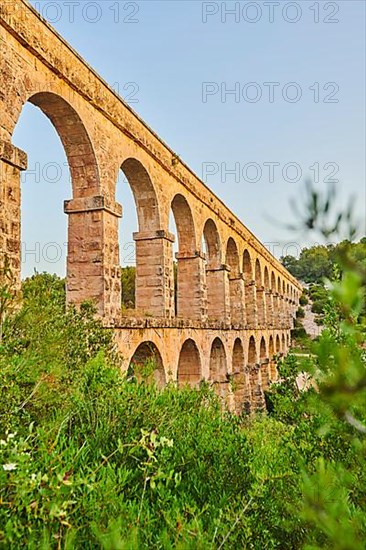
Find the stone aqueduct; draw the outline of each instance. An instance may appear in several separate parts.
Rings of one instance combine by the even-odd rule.
[[[64,203],[68,221],[67,295],[68,303],[80,304],[85,299],[94,299],[106,326],[113,329],[124,360],[124,368],[154,355],[157,367],[155,375],[161,383],[172,380],[193,385],[204,379],[211,381],[232,407],[249,409],[263,406],[263,390],[276,376],[275,358],[288,350],[293,319],[301,292],[301,286],[229,210],[38,14],[25,0],[0,1],[0,202],[1,250],[10,260],[13,271],[20,280],[20,171],[27,169],[27,156],[12,143],[13,132],[26,101],[36,105],[50,119],[62,142],[70,167],[73,197]],[[115,200],[117,176],[121,167],[128,180],[136,202],[139,230],[134,235],[136,247],[136,312],[130,317],[121,316],[121,292],[118,231],[122,208]],[[170,210],[174,213],[178,236],[178,279],[177,304],[174,297],[173,248],[174,236],[168,231]]]

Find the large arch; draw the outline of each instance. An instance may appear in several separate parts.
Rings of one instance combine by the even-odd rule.
[[[171,203],[171,208],[174,218],[177,231],[178,243],[178,251],[176,255],[177,263],[176,284],[176,315],[182,318],[201,319],[204,307],[204,278],[205,274],[204,261],[202,255],[197,249],[196,242],[196,234],[194,220],[191,208],[186,198],[180,194],[176,194]]]
[[[151,315],[157,317],[172,316],[174,308],[174,286],[172,256],[172,245],[173,239],[168,232],[160,230],[161,218],[157,194],[151,176],[140,160],[129,156],[121,163],[121,169],[133,194],[137,214],[138,226],[138,231],[132,235],[135,242],[135,305],[138,316]],[[168,286],[169,292],[165,291]]]
[[[200,354],[196,344],[192,339],[187,339],[184,343],[181,349],[178,362],[177,381],[180,387],[187,385],[192,387],[196,387],[199,385],[201,378],[201,363]]]
[[[207,311],[209,319],[216,320],[224,320],[228,321],[230,316],[229,283],[228,274],[225,265],[222,265],[221,239],[216,224],[212,219],[208,219],[205,223],[203,231],[203,238],[206,250],[206,258],[207,262],[206,269],[207,295]]]
[[[237,245],[233,238],[229,237],[226,248],[226,258],[225,263],[230,267],[229,278],[230,307],[231,323],[234,324],[244,324],[245,320],[245,295],[244,280],[242,275],[240,272],[240,263],[238,249]]]
[[[156,345],[150,341],[145,341],[138,346],[131,359],[128,370],[128,375],[136,377],[139,380],[145,380],[149,383],[154,382],[158,387],[163,388],[166,382],[165,372],[161,355]]]
[[[252,335],[249,340],[248,347],[248,356],[247,354],[248,360],[248,365],[252,366],[258,362],[257,356],[256,345],[255,339],[253,335]]]
[[[66,197],[64,208],[68,218],[66,293],[67,302],[78,305],[87,299],[96,302],[100,314],[106,317],[115,315],[115,304],[120,302],[120,284],[118,266],[118,247],[113,248],[108,259],[104,253],[104,231],[106,223],[110,223],[112,239],[115,233],[117,243],[117,219],[121,214],[119,205],[110,203],[108,213],[100,196],[100,175],[94,147],[85,124],[73,106],[60,95],[49,91],[40,91],[30,95],[26,101],[40,109],[51,122],[59,137],[65,152],[71,176],[72,198]],[[15,274],[20,281],[20,240],[21,218],[20,193],[17,192],[13,205],[11,214],[12,240],[17,241],[10,254]],[[19,181],[14,180],[14,188],[19,189]],[[108,297],[105,288],[106,283],[109,290]]]

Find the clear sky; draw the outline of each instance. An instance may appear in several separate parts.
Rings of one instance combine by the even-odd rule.
[[[287,247],[286,243],[308,244],[273,220],[294,221],[288,199],[299,196],[306,178],[315,178],[317,188],[326,188],[326,179],[336,179],[340,204],[353,194],[355,208],[364,228],[365,208],[365,3],[361,1],[319,2],[201,2],[196,0],[172,1],[57,1],[31,0],[33,4],[102,77],[117,90],[145,120],[240,218],[276,256],[296,252],[297,246]],[[23,175],[22,228],[23,250],[23,276],[32,273],[34,268],[64,274],[67,220],[63,212],[63,200],[72,197],[65,154],[55,130],[43,114],[32,106],[26,104],[12,141],[29,154],[29,171]],[[126,264],[133,255],[132,234],[137,228],[133,199],[127,183],[120,179],[117,199],[123,203],[125,213],[121,228],[121,263]]]

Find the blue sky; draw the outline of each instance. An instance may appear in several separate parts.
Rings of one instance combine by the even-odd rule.
[[[365,227],[365,33],[364,29],[365,5],[364,1],[318,2],[253,2],[201,2],[196,0],[119,2],[106,0],[99,2],[31,1],[76,50],[124,97],[130,94],[131,105],[144,119],[275,254],[292,253],[310,241],[291,232],[272,220],[294,221],[289,201],[290,197],[299,197],[305,179],[316,176],[318,189],[326,188],[326,178],[336,178],[340,205],[352,194],[357,215]],[[67,220],[63,212],[63,200],[72,197],[65,155],[56,132],[43,114],[32,106],[25,106],[12,142],[28,152],[30,171],[23,175],[22,236],[24,251],[23,275],[31,274],[34,268],[64,274]],[[122,264],[127,263],[132,251],[131,234],[137,228],[132,194],[123,179],[118,186],[118,200],[123,203],[125,215],[121,225]],[[224,10],[237,10],[232,16]],[[270,102],[269,89],[275,94]]]

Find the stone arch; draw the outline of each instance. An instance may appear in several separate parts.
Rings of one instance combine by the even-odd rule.
[[[23,106],[28,102],[38,108],[50,121],[57,132],[65,152],[71,175],[72,199],[64,201],[65,212],[68,216],[68,237],[66,299],[68,303],[79,305],[87,299],[96,302],[99,314],[107,318],[115,317],[120,308],[120,288],[117,227],[117,219],[120,215],[120,206],[111,202],[107,212],[100,188],[100,174],[94,147],[86,127],[81,117],[71,104],[58,94],[46,90],[29,95]],[[17,190],[17,197],[13,204],[12,227],[13,238],[17,243],[10,255],[13,260],[16,276],[20,279],[20,235],[21,215],[20,194]],[[112,229],[111,249],[107,257],[105,249],[104,228],[107,223],[111,223]],[[15,185],[19,190],[19,178]],[[22,117],[20,109],[18,120]]]
[[[270,288],[270,284],[269,271],[267,266],[265,266],[264,271],[264,286],[266,290],[269,290]]]
[[[144,232],[157,231],[160,227],[160,214],[156,192],[150,176],[147,170],[139,160],[130,156],[122,162],[121,168],[127,179],[133,194],[135,202],[139,227],[139,232]]]
[[[210,374],[210,379],[214,382],[226,382],[227,378],[227,360],[225,348],[220,338],[216,337],[212,343],[211,347],[209,368]]]
[[[179,253],[187,253],[192,254],[196,249],[195,226],[191,208],[186,198],[180,194],[176,194],[171,202],[171,206],[176,224],[178,236]]]
[[[192,387],[196,387],[199,385],[201,378],[201,363],[200,354],[196,344],[193,339],[187,339],[184,343],[181,349],[178,362],[177,378],[178,384],[180,387],[186,384]]]
[[[243,271],[247,282],[253,281],[254,277],[253,276],[253,270],[251,257],[249,252],[246,248],[243,253]]]
[[[281,281],[280,276],[278,276],[277,281],[277,291],[280,295],[282,290],[281,285]]]
[[[263,390],[267,390],[269,386],[269,364],[266,341],[262,335],[260,342],[259,352],[260,360],[260,377]]]
[[[233,374],[238,373],[243,373],[245,365],[244,350],[242,342],[240,338],[236,338],[234,344],[232,358],[232,370]]]
[[[281,352],[281,343],[279,335],[277,335],[276,338],[276,345],[275,350],[276,348],[276,354],[282,353]]]
[[[139,380],[144,379],[148,382],[155,382],[157,386],[161,388],[165,386],[166,382],[165,372],[161,355],[155,343],[151,341],[145,341],[140,344],[135,351],[130,361],[128,372],[128,376],[135,376]]]
[[[257,314],[258,326],[265,326],[266,322],[266,306],[265,293],[263,285],[262,271],[260,262],[257,257],[255,264],[255,271],[256,293],[256,300]]]
[[[207,309],[208,317],[213,320],[222,320],[229,321],[230,315],[229,282],[226,266],[221,264],[221,242],[218,230],[216,225],[212,219],[208,219],[204,226],[203,233],[203,237],[206,248],[206,272],[207,294]]]
[[[261,288],[263,285],[262,273],[261,266],[259,259],[257,258],[255,262],[255,280],[257,287],[257,288]]]
[[[262,360],[267,358],[267,348],[265,339],[262,335],[262,337],[260,341],[260,349],[259,347],[260,359]]]
[[[235,411],[239,414],[243,412],[250,412],[250,385],[247,373],[245,367],[245,361],[243,344],[240,338],[236,338],[233,349],[232,358],[232,373],[234,385],[234,403]]]
[[[271,275],[271,288],[274,293],[275,293],[277,289],[276,288],[276,279],[275,274],[272,270]]]
[[[256,344],[254,336],[251,336],[249,340],[248,347],[248,363],[249,365],[253,365],[257,363],[257,355]]]
[[[235,241],[232,237],[229,237],[226,248],[226,264],[228,264],[230,268],[230,276],[238,277],[240,270],[240,265],[239,258],[238,249],[237,245]]]
[[[281,349],[282,353],[285,353],[286,349],[286,343],[285,336],[286,335],[282,334],[281,343]]]
[[[171,203],[171,207],[176,225],[178,241],[178,251],[176,254],[177,263],[176,284],[176,313],[178,317],[197,319],[201,319],[206,304],[204,304],[205,276],[204,262],[202,254],[197,250],[196,241],[196,235],[194,219],[191,208],[186,198],[180,194],[176,194]]]
[[[251,328],[255,328],[257,324],[256,296],[255,284],[254,280],[252,260],[249,252],[246,248],[243,253],[243,268],[245,288],[245,300],[246,318],[246,322],[247,326]]]
[[[171,255],[167,254],[167,249],[171,248],[173,239],[168,232],[160,229],[161,219],[156,191],[149,173],[140,160],[130,157],[122,162],[121,167],[133,194],[137,214],[138,230],[133,236],[135,243],[135,306],[140,316],[149,315],[157,317],[165,316],[169,317],[173,315],[174,298],[173,265],[168,266],[166,271],[161,269],[161,265],[166,265],[168,255],[170,264],[172,264]],[[169,281],[169,293],[162,292],[166,284],[166,277]]]
[[[244,280],[242,275],[240,272],[240,263],[238,249],[237,245],[233,238],[229,236],[226,249],[226,258],[225,263],[230,267],[229,278],[230,309],[231,320],[232,324],[243,324],[245,321],[245,295]]]
[[[277,372],[276,365],[274,359],[275,354],[274,339],[272,335],[270,335],[269,340],[268,348],[269,364],[269,379],[271,383],[277,379]]]
[[[28,102],[40,109],[52,123],[63,145],[69,165],[72,182],[73,199],[97,195],[100,189],[100,178],[98,165],[93,146],[85,125],[80,116],[71,104],[61,96],[53,92],[44,91],[46,92],[37,92],[30,96],[24,104]]]
[[[203,233],[203,238],[205,242],[206,246],[206,252],[207,268],[218,268],[221,264],[221,242],[219,233],[216,225],[214,221],[210,218],[206,222],[204,226]]]

